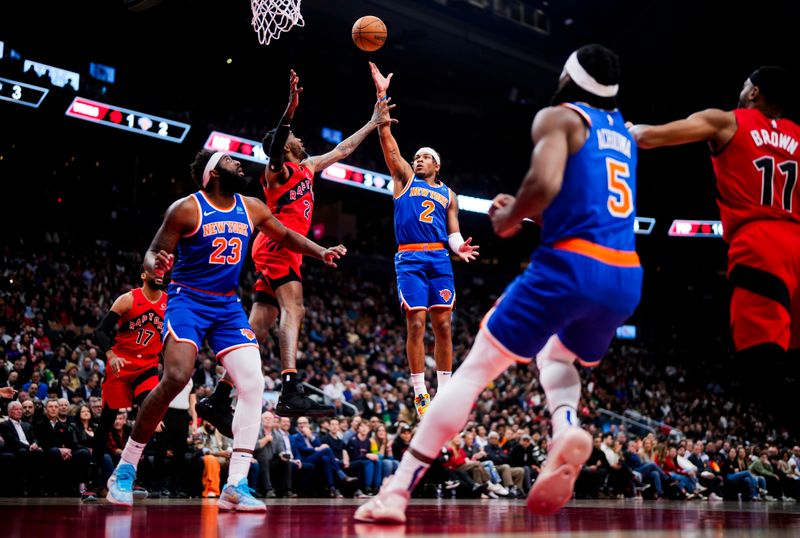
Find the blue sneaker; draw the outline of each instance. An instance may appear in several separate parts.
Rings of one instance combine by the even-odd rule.
[[[219,499],[218,504],[219,509],[223,510],[255,512],[266,511],[266,505],[253,496],[247,482],[247,478],[243,478],[236,486],[228,484],[224,487]]]
[[[108,490],[107,499],[110,503],[128,506],[132,506],[133,502],[133,496],[134,482],[136,475],[136,470],[132,464],[122,463],[115,470],[109,479],[107,484]]]

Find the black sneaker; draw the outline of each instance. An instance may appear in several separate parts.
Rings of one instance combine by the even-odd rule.
[[[335,413],[335,409],[331,406],[322,405],[317,403],[303,392],[302,388],[298,387],[298,391],[280,395],[275,411],[278,416],[285,417],[314,417],[331,416]]]
[[[196,402],[195,407],[198,416],[204,420],[210,423],[223,435],[229,438],[233,438],[232,426],[233,416],[233,412],[229,405],[226,405],[210,397],[206,397]]]
[[[96,488],[90,487],[87,488],[80,491],[81,501],[85,503],[89,503],[99,501],[99,497],[96,492]]]

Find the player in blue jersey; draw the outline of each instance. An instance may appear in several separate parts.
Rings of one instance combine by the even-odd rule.
[[[395,234],[398,245],[395,263],[399,299],[407,319],[407,337],[406,346],[417,413],[421,416],[428,410],[430,399],[424,377],[424,337],[428,311],[435,338],[434,356],[437,370],[438,392],[442,391],[451,377],[452,357],[451,316],[456,296],[451,262],[445,244],[449,245],[453,252],[467,262],[477,258],[479,246],[471,244],[472,238],[464,240],[459,229],[457,196],[439,178],[441,163],[440,155],[430,147],[420,148],[413,157],[413,168],[401,155],[398,145],[391,132],[391,122],[379,126],[380,143],[393,180]],[[386,93],[393,74],[384,77],[373,62],[369,62],[379,100],[390,100]]]
[[[547,459],[528,496],[528,508],[540,515],[555,512],[571,498],[575,479],[592,450],[592,437],[578,426],[577,413],[581,385],[575,359],[590,367],[599,364],[617,327],[631,315],[640,300],[642,271],[634,246],[634,219],[636,147],[614,102],[619,82],[619,62],[615,53],[597,44],[579,48],[567,61],[551,106],[538,112],[532,125],[533,151],[530,166],[516,197],[504,194],[495,197],[490,215],[495,232],[503,238],[515,234],[523,218],[542,217],[542,237],[527,269],[510,286],[486,316],[471,351],[446,388],[437,396],[391,480],[377,496],[356,510],[355,519],[366,522],[403,523],[410,493],[441,450],[442,445],[463,427],[476,398],[492,380],[517,362],[530,363],[535,356],[552,421],[551,444]]]
[[[237,294],[239,277],[252,233],[257,229],[288,249],[321,259],[328,265],[335,267],[335,260],[347,252],[343,245],[326,249],[283,226],[260,200],[237,194],[244,175],[240,163],[224,152],[211,153],[201,150],[192,165],[192,177],[202,187],[199,191],[172,204],[145,257],[144,270],[154,278],[161,278],[173,268],[174,252],[177,247],[177,258],[168,290],[168,304],[163,325],[163,346],[164,371],[162,379],[142,403],[134,428],[122,454],[120,462],[109,481],[108,500],[116,504],[131,505],[136,468],[143,449],[163,417],[171,400],[185,387],[192,375],[198,351],[205,339],[234,381],[238,399],[233,421],[233,449],[229,466],[229,478],[217,505],[222,509],[244,511],[264,511],[266,507],[252,496],[247,485],[247,474],[259,431],[263,382],[258,344]]]

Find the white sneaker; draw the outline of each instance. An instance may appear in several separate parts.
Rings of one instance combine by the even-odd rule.
[[[380,492],[358,508],[354,515],[354,520],[365,523],[401,524],[406,522],[406,510],[408,505],[409,493],[403,490],[394,490],[390,492],[382,488]]]
[[[540,515],[546,515],[554,513],[564,506],[572,497],[574,484],[578,476],[581,467],[590,457],[593,447],[592,435],[578,427],[571,427],[559,435],[552,443],[552,447],[539,475],[535,481],[528,496],[527,503],[529,510]]]

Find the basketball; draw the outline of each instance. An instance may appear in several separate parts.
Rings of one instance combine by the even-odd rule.
[[[364,16],[355,21],[352,30],[352,38],[356,46],[363,51],[371,52],[380,49],[385,43],[387,36],[387,28],[383,21],[377,17],[373,16]]]

